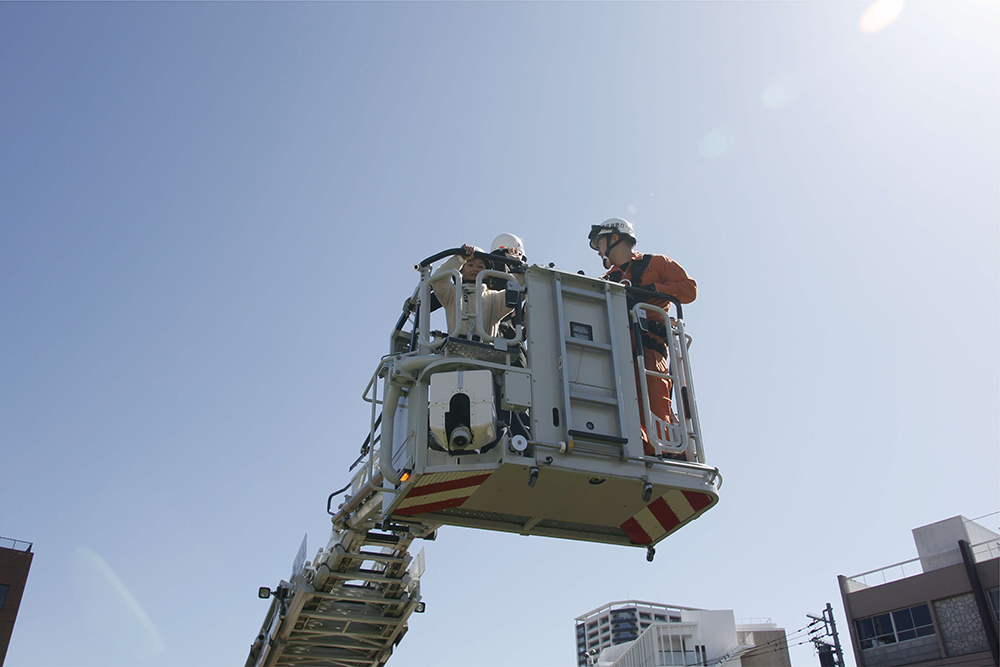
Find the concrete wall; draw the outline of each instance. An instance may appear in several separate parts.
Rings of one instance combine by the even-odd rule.
[[[768,644],[767,651],[755,656],[741,657],[741,667],[791,667],[790,657],[788,652],[786,636],[784,630],[753,630],[753,642],[758,647]]]
[[[937,626],[945,646],[946,656],[958,656],[990,650],[985,630],[983,626],[974,596],[971,593],[935,601],[934,606],[938,622]]]
[[[912,534],[924,572],[964,562],[956,544],[963,539],[973,545],[988,541],[1000,540],[1000,535],[962,516],[957,516],[914,529]]]
[[[686,610],[681,612],[682,622],[687,623],[698,623],[698,634],[695,639],[697,644],[704,645],[710,658],[714,659],[722,656],[737,648],[737,640],[735,618],[732,610]]]
[[[884,667],[898,667],[926,661],[941,657],[937,637],[929,636],[892,645],[872,648],[863,651],[864,663],[859,657],[858,664]]]

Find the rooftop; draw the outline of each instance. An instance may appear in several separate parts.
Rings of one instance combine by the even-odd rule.
[[[13,539],[0,536],[0,548],[8,549],[25,552],[31,552],[32,543]]]
[[[948,519],[914,529],[913,534],[918,553],[918,557],[866,572],[846,577],[849,592],[880,585],[963,562],[957,543],[960,539],[969,542],[976,563],[1000,557],[1000,535],[971,520],[961,516]],[[996,512],[985,516],[995,516]]]
[[[583,621],[606,610],[611,609],[629,608],[638,606],[640,607],[666,610],[695,611],[705,611],[701,609],[672,605],[654,602],[635,600],[625,600],[623,601],[615,601],[607,603],[580,616],[576,617],[575,621]]]

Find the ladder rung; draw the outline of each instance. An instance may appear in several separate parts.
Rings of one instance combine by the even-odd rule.
[[[348,602],[357,602],[369,604],[402,605],[410,601],[407,597],[391,598],[378,594],[377,589],[355,587],[355,588],[340,586],[337,590],[326,592],[314,592],[309,595],[326,600]]]
[[[617,406],[618,402],[616,398],[585,392],[575,391],[571,388],[570,393],[570,398],[573,400],[577,400],[590,403],[612,406]]]
[[[292,636],[310,636],[321,637],[325,636],[334,637],[347,637],[365,641],[373,644],[385,639],[387,635],[383,631],[359,629],[352,629],[353,625],[347,628],[339,627],[330,628],[318,627],[306,627],[294,630]]]
[[[566,346],[574,346],[586,349],[592,349],[606,352],[610,352],[612,348],[610,344],[596,342],[578,338],[571,337],[565,339]]]
[[[603,292],[594,292],[565,285],[560,280],[561,290],[562,292],[587,299],[604,301],[606,298]]]
[[[379,554],[362,551],[360,551],[355,554],[350,554],[360,559],[389,563],[394,563],[405,564],[412,560],[408,555],[403,557],[389,554]]]
[[[405,571],[397,577],[392,577],[379,573],[361,569],[357,570],[350,570],[343,572],[331,572],[329,576],[340,579],[347,580],[356,580],[380,583],[396,584],[405,583],[408,574]]]
[[[375,625],[388,625],[392,626],[404,623],[406,619],[369,614],[354,613],[330,611],[325,612],[308,610],[303,610],[300,616],[319,620],[336,621],[357,622]]]

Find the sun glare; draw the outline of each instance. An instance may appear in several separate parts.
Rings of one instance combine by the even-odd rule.
[[[872,33],[881,31],[898,18],[902,10],[904,4],[904,0],[877,0],[869,6],[860,19],[860,27],[863,32]]]
[[[731,131],[727,126],[723,126],[711,131],[702,138],[698,146],[698,151],[705,159],[712,160],[719,157],[723,154],[732,146],[733,142]]]

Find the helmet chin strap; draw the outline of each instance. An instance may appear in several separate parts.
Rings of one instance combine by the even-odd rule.
[[[610,243],[606,249],[602,258],[604,267],[606,270],[610,270],[613,265],[609,257],[611,250],[623,241],[623,237],[619,234],[619,239],[613,243]],[[610,241],[610,234],[609,239]]]

